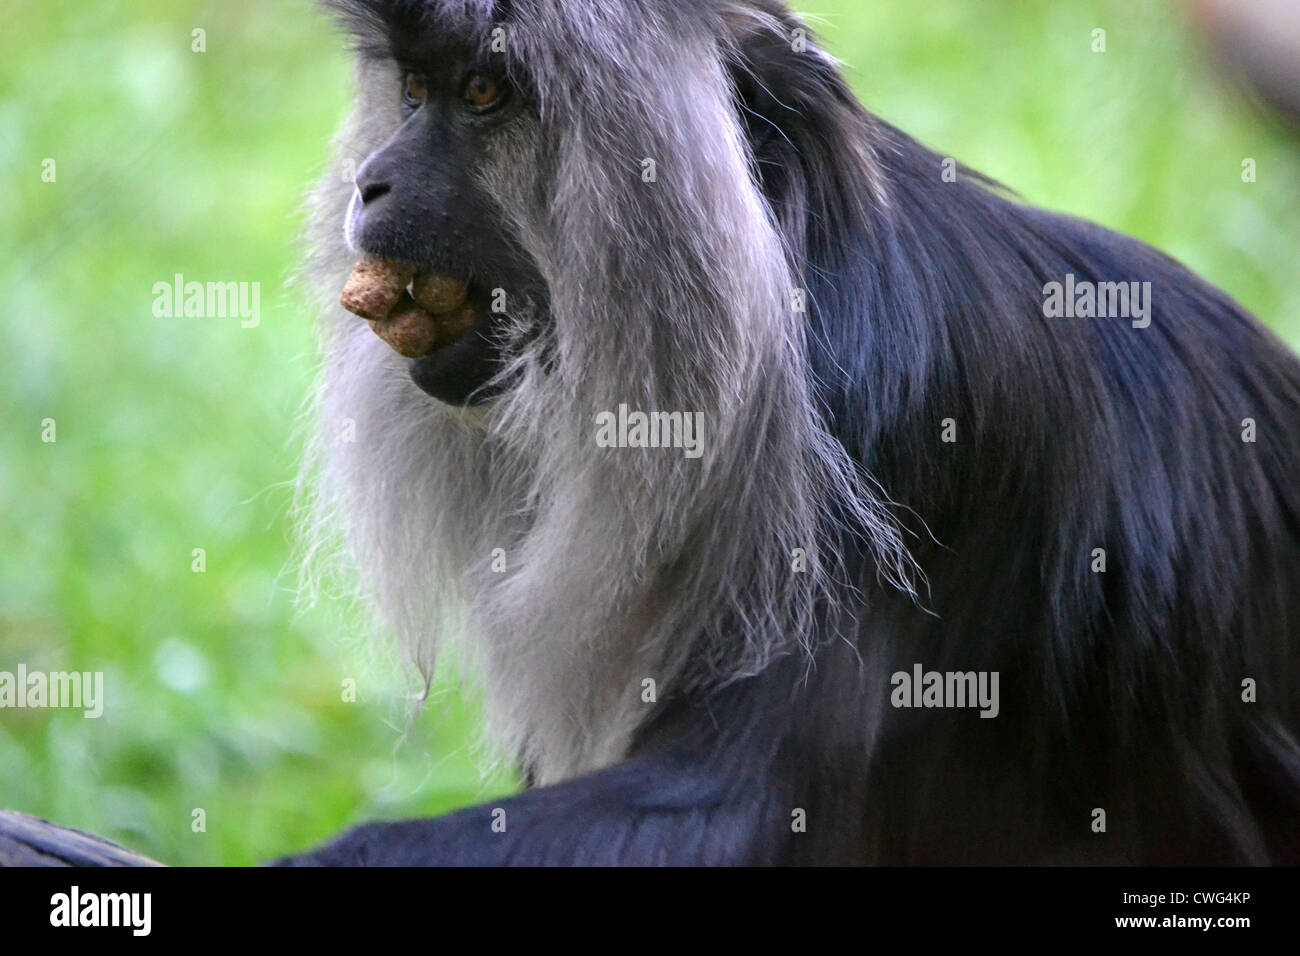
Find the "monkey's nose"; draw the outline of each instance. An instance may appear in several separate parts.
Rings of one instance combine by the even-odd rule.
[[[359,179],[356,185],[363,204],[367,204],[377,199],[386,194],[390,191],[390,186],[387,182],[373,181],[368,181],[364,182]]]

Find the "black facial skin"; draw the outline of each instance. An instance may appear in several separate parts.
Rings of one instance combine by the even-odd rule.
[[[500,133],[525,107],[524,97],[510,87],[499,67],[486,60],[472,58],[467,50],[441,49],[400,54],[404,82],[392,95],[402,98],[405,121],[388,142],[369,156],[356,172],[356,184],[360,199],[351,230],[359,248],[375,256],[412,262],[422,269],[467,281],[471,303],[479,313],[478,323],[465,335],[428,356],[409,361],[411,378],[424,392],[448,404],[473,405],[489,400],[494,390],[484,387],[500,369],[499,334],[513,301],[545,302],[545,284],[531,259],[511,237],[493,200],[476,184],[474,172],[490,138]],[[505,290],[506,315],[491,312],[494,290]],[[500,93],[483,107],[484,89]]]

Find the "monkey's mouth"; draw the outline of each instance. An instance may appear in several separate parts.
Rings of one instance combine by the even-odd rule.
[[[459,279],[429,271],[422,271],[417,265],[399,260],[381,258],[365,253],[354,268],[340,297],[340,304],[349,311],[368,320],[372,330],[401,356],[414,359],[423,358],[460,340],[478,323],[481,311],[468,283]]]

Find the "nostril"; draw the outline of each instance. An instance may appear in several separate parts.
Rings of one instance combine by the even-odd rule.
[[[363,185],[358,184],[358,188],[364,205],[390,192],[390,188],[389,184],[380,182],[382,183],[370,183]]]

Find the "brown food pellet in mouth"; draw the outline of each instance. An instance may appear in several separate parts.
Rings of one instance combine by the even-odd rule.
[[[455,311],[465,304],[467,297],[467,290],[464,283],[448,277],[429,274],[416,276],[411,284],[411,290],[414,300],[425,310],[435,315],[441,315]]]
[[[454,341],[468,332],[477,321],[478,316],[473,307],[466,305],[454,313],[441,318],[440,324],[442,337],[448,341]]]
[[[475,309],[467,304],[468,291],[464,283],[456,279],[431,273],[417,274],[414,265],[381,259],[365,254],[351,272],[340,298],[340,304],[348,310],[368,320],[373,331],[398,353],[410,359],[428,355],[440,346],[454,342],[470,330],[477,320]]]
[[[345,309],[365,318],[380,321],[391,313],[416,273],[413,265],[383,260],[365,254],[352,271],[340,297],[340,302]]]
[[[388,317],[378,320],[370,320],[371,329],[395,351],[407,358],[421,357],[430,354],[439,344],[439,329],[432,317],[407,296],[398,305]]]

